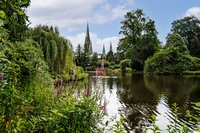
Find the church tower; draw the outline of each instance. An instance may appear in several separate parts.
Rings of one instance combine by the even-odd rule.
[[[110,52],[113,52],[112,47],[112,43],[110,41]]]
[[[100,58],[105,59],[106,57],[105,48],[104,44],[103,46],[102,57]]]
[[[89,30],[89,26],[87,22],[86,36],[85,38],[84,49],[86,53],[92,54],[92,44],[90,38]]]

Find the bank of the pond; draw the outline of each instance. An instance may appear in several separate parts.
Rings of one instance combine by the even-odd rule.
[[[184,75],[200,75],[200,70],[198,71],[186,71],[185,70]]]
[[[106,68],[99,74],[102,75],[121,75],[122,74],[122,70],[120,68],[116,69]],[[131,68],[126,68],[124,72],[124,73],[129,74],[129,75],[133,73],[133,72]],[[88,73],[92,73],[96,74],[99,72],[95,71],[87,71]]]

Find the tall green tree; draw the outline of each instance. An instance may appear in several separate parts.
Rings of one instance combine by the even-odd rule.
[[[57,28],[55,26],[55,28],[47,26],[43,26],[39,25],[39,26],[32,29],[29,29],[26,34],[28,38],[32,39],[40,45],[38,47],[42,48],[44,60],[46,61],[49,67],[51,73],[55,75],[57,74],[61,75],[65,73],[66,71],[70,71],[71,67],[73,67],[74,63],[73,62],[74,55],[73,57],[72,47],[70,41],[60,36]]]
[[[91,59],[91,65],[95,67],[97,65],[98,59],[98,54],[95,52],[94,52]]]
[[[155,22],[147,17],[145,15],[141,9],[137,9],[137,10],[130,12],[126,12],[128,13],[124,16],[124,20],[120,23],[122,24],[120,34],[122,34],[124,37],[120,40],[119,45],[117,49],[119,55],[124,55],[124,58],[132,60],[131,61],[132,70],[133,69],[139,70],[143,70],[144,61],[155,53],[155,51],[159,49],[159,41],[157,37],[157,32],[155,26]]]
[[[172,26],[171,31],[172,33],[176,33],[180,34],[183,38],[185,42],[186,43],[191,55],[196,57],[200,57],[200,26],[200,21],[197,17],[193,16],[188,16],[181,19],[177,20],[173,22],[172,21]]]
[[[110,42],[110,49],[106,56],[106,59],[110,62],[114,61],[114,54],[112,48],[112,44]]]
[[[90,54],[82,48],[80,44],[79,44],[76,49],[75,55],[76,65],[79,66],[83,67],[85,70],[87,66],[91,65],[90,62],[91,64]]]
[[[82,55],[83,51],[81,45],[79,44],[76,49],[75,55],[76,65],[81,66],[82,59]]]

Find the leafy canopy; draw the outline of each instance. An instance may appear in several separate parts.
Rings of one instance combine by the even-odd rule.
[[[192,57],[189,53],[186,45],[183,41],[183,39],[180,35],[176,34],[172,34],[168,36],[167,43],[165,48],[156,53],[151,57],[145,61],[145,67],[144,69],[145,73],[158,74],[182,74],[187,71],[193,71],[200,70],[200,64],[199,66],[200,60],[199,58]]]
[[[186,43],[189,50],[192,56],[199,57],[200,57],[200,26],[200,21],[197,17],[193,16],[188,16],[181,19],[174,21],[172,24],[171,32],[180,34],[183,38],[184,42]]]
[[[10,41],[18,41],[22,39],[22,35],[27,28],[27,24],[28,18],[26,14],[25,13],[25,9],[29,6],[30,2],[30,0],[1,0],[0,3],[0,35],[3,35],[1,39],[0,37],[0,41],[2,41],[2,39],[5,39],[5,35],[8,34],[8,36],[7,36]]]
[[[159,42],[157,36],[157,32],[155,28],[155,22],[147,17],[145,15],[141,9],[137,9],[137,10],[130,12],[126,12],[128,13],[124,16],[124,20],[120,23],[122,24],[120,34],[122,34],[124,37],[120,40],[118,48],[117,48],[119,55],[124,55],[124,58],[129,59],[131,60],[132,68],[132,69],[141,70],[143,69],[144,62],[148,57],[153,55],[155,51],[159,48]]]

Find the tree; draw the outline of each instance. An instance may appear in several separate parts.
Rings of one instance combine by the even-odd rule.
[[[112,50],[112,44],[110,42],[110,49],[106,56],[106,58],[109,62],[113,62],[114,60],[114,54]]]
[[[124,38],[120,39],[119,45],[117,49],[119,55],[123,55],[124,53],[124,58],[129,59],[131,60],[132,68],[133,69],[139,70],[143,70],[144,61],[155,53],[155,51],[159,49],[159,41],[157,37],[157,32],[155,28],[155,22],[147,17],[145,15],[142,10],[138,9],[137,10],[130,12],[129,12],[124,16],[124,20],[120,23],[122,23],[120,34],[123,34]]]
[[[3,29],[4,27],[8,31],[9,37],[8,35],[8,40],[13,41],[18,41],[22,39],[22,35],[27,28],[27,24],[28,18],[26,14],[25,13],[25,9],[29,6],[30,2],[30,0],[1,0],[0,3],[0,23],[4,22],[3,23]]]
[[[114,61],[114,55],[112,51],[109,51],[106,56],[107,61],[111,62]]]
[[[97,65],[98,59],[98,54],[95,52],[94,51],[91,61],[91,65],[95,67]]]
[[[92,64],[89,63],[91,63],[90,54],[91,53],[89,53],[82,48],[80,44],[77,46],[77,48],[75,54],[76,65],[78,66],[82,66],[86,71],[86,67]]]
[[[50,27],[46,26],[43,26],[39,25],[33,29],[29,29],[26,34],[27,38],[33,39],[33,40],[39,44],[39,46],[36,46],[41,48],[43,52],[43,55],[44,59],[49,67],[51,74],[55,75],[57,74],[61,75],[68,71],[72,68],[74,63],[73,64],[74,55],[73,57],[71,42],[68,40],[60,36],[57,28]]]
[[[82,49],[81,45],[79,44],[76,49],[75,55],[76,65],[80,66],[81,64],[81,57],[83,52]]]
[[[178,34],[172,34],[168,36],[166,47],[153,55],[153,56],[149,58],[145,61],[145,65],[144,69],[145,73],[158,74],[182,74],[187,71],[193,71],[200,70],[200,59],[195,57],[193,57],[190,55],[186,45],[184,42],[182,37]]]
[[[181,35],[183,38],[185,42],[186,43],[191,55],[196,57],[200,57],[200,43],[199,45],[200,39],[200,21],[197,17],[193,16],[188,16],[186,17],[185,17],[181,19],[174,21],[172,24],[171,32],[173,33],[177,33]]]
[[[126,60],[121,60],[120,63],[120,65],[122,73],[125,73],[126,71],[126,67],[130,67],[130,65],[131,61],[128,59],[124,59]]]
[[[189,52],[187,48],[187,46],[184,41],[183,39],[179,34],[175,33],[173,34],[171,34],[171,35],[167,37],[166,47],[174,46],[179,48],[181,53],[187,53],[188,55]]]

